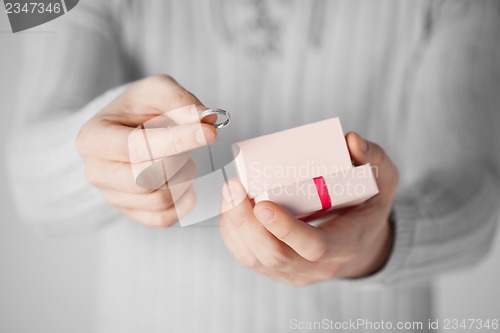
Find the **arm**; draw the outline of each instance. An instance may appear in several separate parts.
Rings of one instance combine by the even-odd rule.
[[[31,32],[21,35],[24,40],[24,60],[21,75],[19,102],[7,149],[9,176],[16,204],[22,219],[41,232],[48,233],[74,232],[80,229],[89,229],[112,219],[117,214],[104,204],[97,191],[86,182],[83,175],[83,165],[74,145],[75,138],[81,126],[113,98],[119,91],[101,94],[123,83],[126,79],[117,36],[113,35],[112,19],[108,15],[108,2],[88,0],[79,4],[77,9],[62,17],[39,27],[37,33]]]
[[[127,70],[137,72],[119,43],[120,36],[114,34],[117,28],[111,13],[124,14],[109,2],[88,0],[69,15],[41,28],[49,33],[28,35],[26,54],[30,56],[24,69],[23,94],[28,97],[21,105],[9,146],[9,167],[13,190],[22,218],[44,233],[66,233],[96,227],[119,217],[120,213],[137,222],[148,226],[168,227],[176,223],[179,217],[191,210],[196,201],[194,189],[190,184],[195,174],[195,165],[189,158],[189,151],[214,142],[217,135],[214,127],[215,117],[209,116],[200,121],[199,113],[206,109],[199,100],[168,76],[158,75],[120,86],[134,77]],[[141,170],[142,183],[135,180],[133,170]],[[169,183],[160,186],[159,181]],[[143,129],[134,131],[139,125]]]
[[[300,285],[333,278],[351,278],[370,277],[349,281],[353,283],[409,281],[428,278],[437,273],[476,262],[489,248],[497,224],[499,189],[499,138],[496,127],[500,124],[498,109],[500,102],[497,92],[500,84],[500,44],[498,40],[499,25],[497,5],[492,2],[450,1],[443,6],[439,24],[433,26],[430,36],[421,45],[419,63],[408,64],[416,70],[411,83],[403,93],[409,99],[398,115],[400,122],[397,149],[402,186],[395,202],[393,194],[398,182],[398,172],[388,156],[375,144],[367,142],[368,149],[360,149],[362,140],[354,134],[349,134],[347,138],[350,154],[356,164],[370,163],[378,169],[379,194],[362,205],[346,211],[315,228],[296,219],[276,204],[263,201],[253,207],[239,183],[230,183],[230,190],[225,190],[227,210],[221,217],[221,233],[229,249],[238,260],[256,271],[281,281]],[[394,213],[394,230],[389,229],[389,213],[392,209]],[[230,210],[232,202],[239,203]]]
[[[402,135],[407,140],[399,143],[404,147],[400,168],[403,182],[394,206],[395,230],[395,242],[391,257],[385,268],[370,280],[391,282],[425,278],[446,271],[475,263],[484,256],[492,243],[497,223],[500,192],[500,138],[498,134],[500,98],[500,28],[499,5],[493,1],[450,1],[444,4],[426,45],[413,84],[410,88],[407,112],[407,127],[400,128]]]

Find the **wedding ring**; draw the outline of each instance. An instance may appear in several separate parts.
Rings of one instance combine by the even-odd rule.
[[[226,118],[223,122],[215,123],[213,126],[217,129],[226,127],[230,122],[230,113],[222,109],[209,109],[202,111],[199,115],[200,120],[207,116],[215,114],[218,116],[222,116]]]

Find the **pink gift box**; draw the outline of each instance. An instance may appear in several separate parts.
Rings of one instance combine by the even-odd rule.
[[[378,189],[372,168],[369,164],[356,167],[352,165],[347,146],[340,122],[338,118],[330,119],[266,135],[235,143],[233,147],[238,175],[250,198],[254,199],[256,203],[265,200],[270,200],[282,206],[298,217],[304,217],[316,212],[342,208],[360,204],[378,193]]]

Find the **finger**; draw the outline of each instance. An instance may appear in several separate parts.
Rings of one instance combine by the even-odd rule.
[[[362,165],[368,163],[372,166],[372,171],[374,172],[381,194],[392,194],[397,186],[399,178],[397,169],[385,152],[379,145],[364,139],[358,134],[354,132],[351,132],[346,135],[346,139],[351,157],[356,165]]]
[[[286,270],[292,263],[292,258],[290,249],[278,240],[257,221],[253,213],[253,206],[248,198],[243,187],[239,181],[235,180],[230,180],[224,187],[223,195],[226,205],[231,204],[231,200],[239,203],[225,213],[226,218],[231,221],[232,226],[243,242],[265,268],[277,270]]]
[[[180,125],[168,128],[146,128],[136,129],[129,133],[127,140],[129,149],[129,158],[131,163],[139,163],[182,153],[213,143],[216,139],[217,133],[215,129],[212,125],[201,123],[196,124],[190,124]]]
[[[195,174],[194,170],[194,164],[190,161],[171,181],[176,183],[173,185],[165,186],[151,193],[143,194],[139,194],[122,192],[110,189],[106,189],[102,191],[103,198],[112,206],[122,209],[132,209],[150,211],[161,211],[166,210],[179,200],[192,184],[192,180]]]
[[[369,233],[372,229],[372,225],[367,225],[371,221],[371,217],[367,216],[368,220],[353,218],[348,213],[344,216],[340,216],[332,219],[316,227],[320,230],[323,231],[329,245],[329,254],[336,256],[334,257],[341,260],[350,256],[354,249],[359,249],[364,245],[363,240],[363,236]]]
[[[186,124],[190,124],[203,122],[205,123],[214,124],[217,119],[217,116],[213,114],[199,118],[203,111],[207,110],[206,106],[192,104],[190,105],[171,110],[165,113],[158,115],[151,115],[151,118],[140,124],[145,128],[166,128],[179,125]],[[128,127],[136,127],[137,123],[136,122]],[[115,121],[115,123],[121,123]]]
[[[77,149],[82,156],[98,158],[115,161],[139,163],[177,154],[184,152],[213,143],[217,137],[217,133],[215,129],[212,125],[203,123],[180,125],[168,128],[132,128],[112,123],[108,121],[100,119],[94,119],[90,123],[86,124],[78,134],[77,143]]]
[[[85,176],[88,182],[101,189],[106,189],[115,190],[120,192],[140,194],[150,193],[159,188],[143,187],[138,186],[134,177],[132,170],[133,166],[129,163],[121,162],[117,162],[99,159],[90,158],[85,160]],[[175,177],[176,173],[190,161],[188,154],[181,154],[164,159],[165,170],[167,168],[169,177]]]
[[[240,236],[236,231],[228,216],[222,213],[220,221],[220,232],[224,242],[231,253],[236,259],[239,262],[245,266],[254,269],[256,269],[262,266],[260,262],[250,249],[246,245],[243,240]]]
[[[114,101],[119,105],[114,105],[112,103],[105,113],[121,113],[125,112],[131,115],[158,115],[188,105],[202,105],[199,99],[179,84],[176,80],[169,76],[165,75],[156,75],[133,82],[123,94]]]
[[[181,218],[190,212],[194,207],[196,203],[196,195],[193,187],[190,187],[179,200],[175,202],[175,204],[165,211],[156,212],[130,209],[121,209],[122,212],[131,219],[146,226],[155,227],[169,227],[176,223]]]
[[[163,123],[167,120],[176,124],[199,123],[199,113],[207,109],[195,96],[181,86],[169,76],[155,76],[134,83],[121,95],[100,112],[99,116],[93,118],[82,127],[77,137],[76,144],[79,152],[86,157],[95,154],[99,157],[107,157],[111,160],[120,161],[130,161],[127,140],[123,140],[139,125],[145,127],[158,127],[157,122]],[[214,124],[217,118],[214,114],[203,118],[201,123]],[[193,115],[193,109],[191,105],[195,106]]]
[[[160,189],[148,194],[135,194],[120,192],[112,190],[103,190],[102,195],[106,202],[111,205],[120,209],[127,209],[157,212],[165,211],[171,207],[173,203],[169,190]]]
[[[318,261],[326,256],[328,248],[325,235],[322,231],[302,221],[297,219],[284,209],[275,203],[268,201],[261,201],[254,208],[255,215],[262,225],[278,239],[286,244],[302,257],[310,261]]]
[[[119,97],[103,110],[103,115],[114,114],[119,114],[117,122],[126,126],[135,127],[148,121],[153,117],[167,113],[171,115],[172,110],[177,110],[192,105],[200,112],[207,109],[198,98],[175,81],[172,77],[165,75],[159,75],[146,78],[132,83],[122,96]],[[203,118],[203,122],[214,124],[217,118],[214,114]],[[123,117],[124,112],[129,116]],[[186,123],[182,121],[178,123]]]
[[[246,194],[241,193],[237,198],[238,192],[234,191],[234,197],[230,188],[223,187],[223,200],[221,204],[220,232],[227,247],[236,259],[245,266],[254,269],[262,266],[260,262],[252,251],[247,247],[242,238],[237,232],[232,221],[233,215],[225,212],[228,212],[243,201],[247,199]]]

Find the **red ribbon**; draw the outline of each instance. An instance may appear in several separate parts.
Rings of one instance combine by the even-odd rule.
[[[317,192],[321,202],[322,206],[322,210],[327,210],[331,208],[332,206],[331,199],[329,195],[327,187],[323,177],[321,176],[313,178]]]

